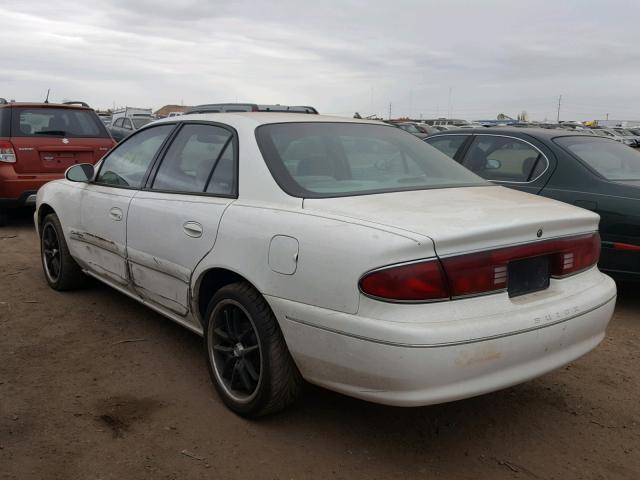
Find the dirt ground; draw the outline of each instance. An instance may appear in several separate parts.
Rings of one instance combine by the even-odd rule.
[[[383,479],[432,478],[455,479],[639,479],[640,475],[640,302],[637,287],[622,287],[606,340],[594,351],[568,367],[517,387],[463,401],[424,408],[403,409],[373,405],[309,386],[296,406],[283,413],[251,423],[230,413],[219,400],[209,380],[199,337],[124,296],[94,282],[87,289],[72,293],[57,293],[47,287],[41,271],[37,240],[27,211],[0,230],[0,479],[183,479],[210,478],[301,479],[352,478]]]

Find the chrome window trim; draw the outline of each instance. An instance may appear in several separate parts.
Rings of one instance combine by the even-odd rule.
[[[540,153],[546,162],[546,167],[538,176],[531,180],[526,182],[520,181],[492,180],[487,178],[486,180],[496,183],[517,184],[525,185],[533,183],[538,180],[549,170],[550,164],[548,157],[543,153],[540,149],[530,142],[519,137],[508,135],[500,134],[482,133],[478,133],[473,136],[488,136],[508,138],[518,140],[524,142]],[[468,147],[471,148],[472,146]]]
[[[550,168],[550,162],[548,158],[540,149],[530,142],[519,137],[501,134],[483,133],[444,133],[442,134],[436,134],[428,137],[426,140],[433,138],[444,136],[458,136],[462,135],[471,136],[487,136],[508,138],[522,141],[530,146],[537,151],[543,157],[546,162],[546,167],[537,177],[527,182],[498,180],[485,179],[495,183],[518,184],[527,185],[539,180]],[[465,166],[462,162],[461,165]]]

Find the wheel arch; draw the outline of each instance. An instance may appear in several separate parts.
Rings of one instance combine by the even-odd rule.
[[[57,214],[53,207],[47,203],[42,203],[39,207],[37,213],[37,224],[38,232],[40,232],[43,223],[46,216],[52,213],[57,215]]]
[[[259,292],[259,290],[254,283],[249,280],[244,276],[234,271],[224,267],[212,267],[202,272],[195,283],[193,290],[193,298],[192,303],[199,322],[204,330],[206,311],[210,300],[217,291],[228,285],[239,282],[246,282]]]

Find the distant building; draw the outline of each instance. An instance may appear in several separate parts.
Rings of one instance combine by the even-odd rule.
[[[191,108],[191,106],[177,105],[173,105],[169,104],[162,107],[153,113],[158,117],[164,117],[168,116],[171,112],[177,112],[184,113]]]

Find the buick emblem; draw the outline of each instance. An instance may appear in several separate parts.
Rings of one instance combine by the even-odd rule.
[[[65,138],[63,138],[62,141],[63,144],[67,144],[69,143],[69,139]]]
[[[543,234],[543,230],[541,227],[537,232],[536,234],[539,239]]]

